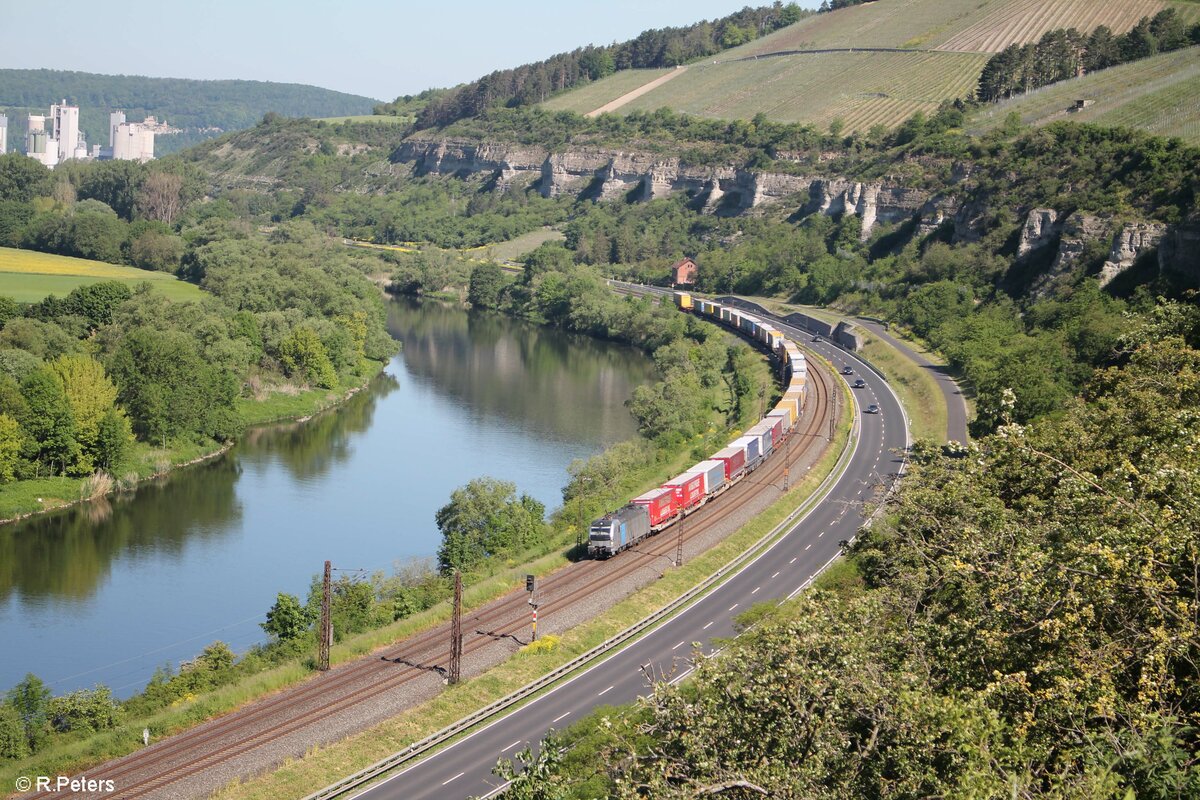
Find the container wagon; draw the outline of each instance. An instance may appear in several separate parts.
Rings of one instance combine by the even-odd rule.
[[[723,461],[725,468],[725,475],[727,483],[733,483],[744,474],[746,467],[746,447],[732,444],[714,454],[712,459]]]
[[[631,504],[645,506],[648,512],[651,530],[656,532],[669,525],[674,519],[678,511],[675,490],[661,487],[649,491],[633,499]]]
[[[593,522],[589,530],[588,553],[592,558],[607,558],[636,543],[650,534],[650,521],[646,506],[630,504]]]
[[[693,300],[691,294],[684,292],[674,292],[673,295],[675,303],[680,310],[691,310],[693,307]]]
[[[725,462],[717,459],[708,459],[695,465],[684,474],[703,476],[703,492],[706,500],[724,489],[726,483]]]
[[[679,511],[684,512],[700,504],[705,497],[703,475],[690,474],[686,472],[662,484],[662,488],[668,488],[674,491],[676,498],[676,504]]]
[[[745,453],[744,462],[744,469],[748,472],[756,468],[761,462],[764,457],[761,435],[757,436],[751,435],[745,435],[731,443],[730,447],[736,447],[741,449]]]

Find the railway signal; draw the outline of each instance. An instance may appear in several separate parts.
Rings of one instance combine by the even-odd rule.
[[[538,604],[536,601],[536,576],[532,574],[526,574],[526,590],[529,594],[529,598],[528,602],[532,610],[532,624],[531,641],[537,641],[537,612]]]

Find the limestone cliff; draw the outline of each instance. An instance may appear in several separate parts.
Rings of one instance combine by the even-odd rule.
[[[393,155],[394,160],[411,165],[417,174],[439,174],[463,177],[478,176],[492,180],[500,191],[527,178],[544,197],[583,196],[599,200],[626,198],[643,202],[683,192],[692,198],[697,208],[709,213],[737,213],[792,198],[802,213],[855,214],[861,218],[864,240],[877,224],[899,222],[919,217],[924,225],[932,221],[933,228],[957,211],[957,200],[931,196],[928,192],[884,182],[860,183],[833,177],[814,177],[748,170],[734,165],[692,165],[677,157],[585,147],[554,152],[541,148],[454,139],[409,139]]]
[[[1102,268],[1099,277],[1101,286],[1105,286],[1133,265],[1143,255],[1157,247],[1167,231],[1167,226],[1161,223],[1151,222],[1138,222],[1124,225],[1114,238],[1108,259]]]

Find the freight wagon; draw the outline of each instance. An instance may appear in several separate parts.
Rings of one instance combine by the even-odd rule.
[[[723,323],[762,347],[779,362],[784,389],[783,399],[759,423],[718,452],[662,485],[635,498],[627,505],[593,522],[589,530],[588,554],[593,557],[606,558],[675,523],[684,515],[728,488],[743,476],[759,466],[776,449],[780,448],[784,439],[794,428],[803,411],[806,398],[807,364],[802,350],[771,325],[754,316],[715,302],[694,297],[687,292],[675,292],[672,297],[678,307]]]
[[[651,530],[656,531],[670,524],[676,516],[679,510],[674,489],[665,487],[661,487],[649,491],[633,499],[632,504],[645,506],[648,511]]]

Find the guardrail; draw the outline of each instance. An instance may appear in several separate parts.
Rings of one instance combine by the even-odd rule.
[[[800,516],[809,510],[846,469],[852,451],[851,444],[855,439],[853,433],[847,439],[835,467],[809,497],[768,533],[701,582],[666,605],[597,646],[508,695],[360,771],[307,796],[302,800],[329,800],[361,786],[404,764],[432,751],[489,718],[526,700],[571,673],[636,637],[683,608],[739,570],[744,563],[757,555],[760,550],[777,538]]]

